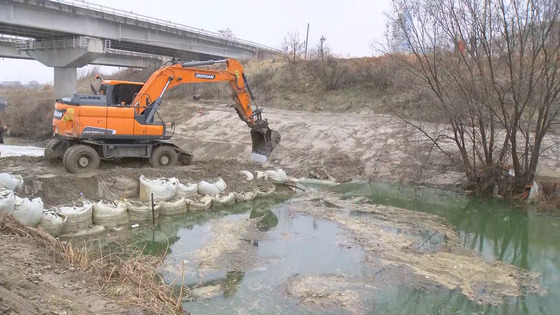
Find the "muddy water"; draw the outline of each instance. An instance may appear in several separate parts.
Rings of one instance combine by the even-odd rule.
[[[459,294],[454,292],[439,293],[414,290],[405,287],[395,288],[391,292],[387,292],[388,299],[380,307],[375,307],[388,313],[454,313],[467,314],[473,312],[481,312],[495,314],[556,314],[560,306],[560,217],[543,215],[513,207],[502,200],[477,198],[426,188],[400,187],[387,184],[372,183],[370,184],[347,184],[328,189],[340,193],[347,197],[356,196],[365,196],[380,204],[394,206],[438,215],[444,218],[460,232],[461,241],[464,246],[477,251],[489,262],[499,260],[543,274],[540,280],[549,293],[542,295],[528,295],[517,298],[509,298],[505,304],[500,306],[484,306],[474,305]]]
[[[484,200],[427,189],[403,188],[381,184],[348,184],[324,189],[337,192],[346,197],[365,196],[377,203],[436,214],[444,218],[459,231],[460,241],[465,247],[480,252],[487,262],[499,260],[543,274],[539,281],[549,292],[544,295],[525,295],[507,298],[505,304],[496,306],[480,305],[468,300],[460,292],[436,287],[429,290],[414,289],[405,285],[375,287],[359,281],[373,276],[376,271],[364,262],[364,254],[358,246],[348,246],[350,237],[346,231],[332,222],[293,211],[284,200],[263,200],[205,213],[194,213],[172,218],[161,218],[155,232],[148,229],[139,231],[136,241],[141,246],[146,245],[146,253],[160,253],[169,243],[169,251],[160,270],[167,283],[184,281],[192,290],[185,300],[185,308],[194,314],[231,313],[360,313],[373,312],[387,314],[430,313],[550,314],[555,313],[560,306],[560,218],[526,213],[498,200]],[[332,279],[343,287],[342,293],[332,297],[341,302],[330,305],[317,304],[313,308],[289,294],[297,284],[326,287],[333,284],[327,279]],[[250,225],[258,219],[258,229],[250,233],[242,233],[230,227]],[[237,263],[222,265],[223,255],[217,256],[208,248],[217,245],[221,252],[231,252],[224,258]],[[435,246],[443,240],[431,239],[429,243]],[[356,219],[367,214],[355,213]]]
[[[0,144],[0,157],[19,156],[42,156],[44,152],[44,148],[39,147],[35,146],[36,142],[29,140],[18,138],[8,137],[4,137],[4,144]]]

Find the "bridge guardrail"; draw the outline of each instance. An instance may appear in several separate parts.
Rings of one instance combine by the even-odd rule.
[[[234,38],[235,39],[226,39],[219,33],[198,28],[186,25],[152,17],[123,10],[92,3],[82,1],[50,0],[52,2],[73,6],[103,13],[107,13],[126,18],[134,19],[140,21],[182,30],[198,34],[217,38],[230,41],[241,44],[253,46],[257,48],[275,52],[280,52],[280,50],[272,47],[256,43],[251,41]]]

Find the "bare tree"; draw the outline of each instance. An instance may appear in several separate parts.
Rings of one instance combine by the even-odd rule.
[[[444,137],[435,135],[408,119],[454,161],[460,164],[470,182],[482,193],[491,193],[496,185],[501,185],[513,178],[504,176],[504,166],[511,167],[515,174],[513,181],[513,191],[521,190],[533,182],[540,154],[544,149],[542,143],[551,127],[558,124],[560,109],[560,42],[558,38],[560,0],[393,0],[394,13],[390,22],[393,29],[397,28],[398,42],[393,41],[390,35],[387,39],[390,55],[416,77],[422,86],[431,90],[435,100],[426,110],[439,117],[449,125],[450,133]],[[456,146],[459,158],[438,145],[442,138],[452,140]],[[407,49],[407,53],[402,51],[403,44]]]
[[[347,68],[340,64],[337,58],[332,55],[330,47],[325,43],[326,37],[322,36],[319,42],[315,48],[310,51],[310,59],[306,64],[306,69],[313,79],[317,81],[321,84],[325,91],[336,90],[347,72]]]
[[[284,38],[282,45],[282,49],[287,57],[291,62],[296,63],[299,58],[305,53],[304,49],[305,45],[305,42],[300,40],[299,34],[296,30],[292,32],[288,32]]]

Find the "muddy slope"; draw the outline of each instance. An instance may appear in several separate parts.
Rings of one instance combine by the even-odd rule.
[[[3,214],[0,217],[0,277],[0,313],[5,314],[128,314],[132,312],[136,314],[145,314],[141,309],[115,298],[111,298],[103,295],[96,279],[58,260],[53,259],[53,249],[48,250],[44,241],[35,237],[29,237],[13,234],[5,224],[14,224],[14,220]]]

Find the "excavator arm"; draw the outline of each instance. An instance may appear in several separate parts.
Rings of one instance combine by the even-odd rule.
[[[162,68],[154,72],[134,98],[132,104],[136,109],[138,115],[142,115],[147,123],[152,122],[157,109],[161,104],[164,93],[169,89],[181,84],[194,83],[225,82],[229,84],[235,103],[234,107],[239,116],[251,129],[253,159],[261,162],[265,161],[280,140],[280,134],[270,129],[267,120],[262,118],[260,109],[253,110],[250,105],[250,100],[254,100],[253,96],[242,66],[237,60],[231,59],[213,61],[198,61],[173,64]],[[226,63],[226,70],[201,69],[194,67],[217,64]]]

